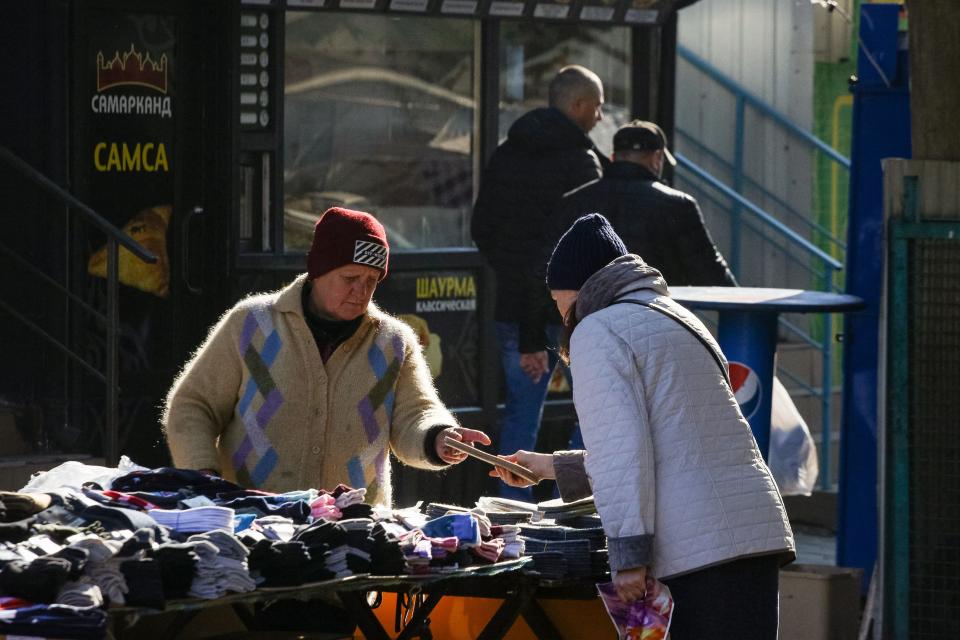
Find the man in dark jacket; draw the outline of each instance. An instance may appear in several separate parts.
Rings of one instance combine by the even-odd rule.
[[[614,137],[614,161],[602,178],[581,187],[566,196],[549,235],[554,241],[581,215],[597,212],[607,217],[630,251],[639,255],[650,265],[658,269],[671,286],[736,286],[736,282],[725,261],[713,243],[696,200],[687,194],[669,187],[659,181],[665,161],[675,166],[676,162],[668,148],[665,135],[659,126],[651,122],[636,120],[619,128]]]
[[[563,194],[601,176],[603,162],[609,163],[586,135],[602,117],[603,91],[601,79],[584,67],[573,65],[560,70],[549,86],[549,107],[535,109],[522,116],[510,128],[506,141],[495,150],[484,172],[471,223],[472,238],[497,275],[496,322],[507,389],[506,411],[500,430],[500,450],[511,454],[518,449],[532,450],[535,442],[547,386],[556,358],[546,347],[554,345],[559,331],[559,315],[542,282],[542,265],[537,264],[538,257],[551,250],[545,237]],[[514,497],[529,498],[529,490],[508,490]]]

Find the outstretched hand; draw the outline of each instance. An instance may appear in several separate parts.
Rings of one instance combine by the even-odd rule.
[[[466,460],[467,454],[448,446],[444,442],[447,437],[465,442],[471,444],[479,442],[480,444],[487,445],[491,444],[490,438],[482,431],[460,427],[449,427],[437,434],[435,441],[435,449],[439,458],[448,464],[457,464]]]
[[[498,456],[506,460],[520,465],[530,470],[539,480],[555,478],[552,455],[519,450],[513,454]],[[488,473],[492,477],[499,477],[508,485],[516,487],[525,487],[532,486],[532,483],[502,467],[495,467]]]

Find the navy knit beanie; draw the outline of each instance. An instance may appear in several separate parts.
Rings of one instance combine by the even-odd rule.
[[[579,290],[592,275],[618,257],[628,254],[628,250],[607,219],[598,213],[583,216],[576,220],[560,239],[551,256],[547,269],[547,285],[550,290]]]

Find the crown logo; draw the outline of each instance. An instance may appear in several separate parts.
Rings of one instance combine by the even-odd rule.
[[[121,55],[118,50],[112,59],[106,62],[103,52],[99,51],[97,55],[97,88],[98,92],[117,86],[128,85],[144,86],[166,94],[167,90],[167,56],[163,53],[158,62],[153,61],[148,51],[145,56],[136,51],[135,46],[131,44],[130,50]]]

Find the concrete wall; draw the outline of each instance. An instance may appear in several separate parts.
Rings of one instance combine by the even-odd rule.
[[[753,93],[809,131],[813,124],[814,9],[808,0],[703,0],[679,12],[678,41]],[[677,64],[676,148],[725,182],[731,184],[731,170],[691,143],[685,133],[731,164],[735,155],[735,99],[731,93],[680,57]],[[810,217],[812,190],[812,154],[809,147],[748,106],[745,114],[744,173],[803,216]],[[784,257],[782,252],[749,231],[742,236],[740,282],[745,285],[810,287],[810,275]],[[698,196],[711,232],[725,254],[730,252],[730,217],[699,190],[703,183],[685,180],[681,171],[675,185]],[[746,196],[808,238],[806,227],[788,214],[784,207],[749,186],[743,187]],[[774,234],[778,245],[784,242]],[[795,253],[806,261],[804,254]]]

